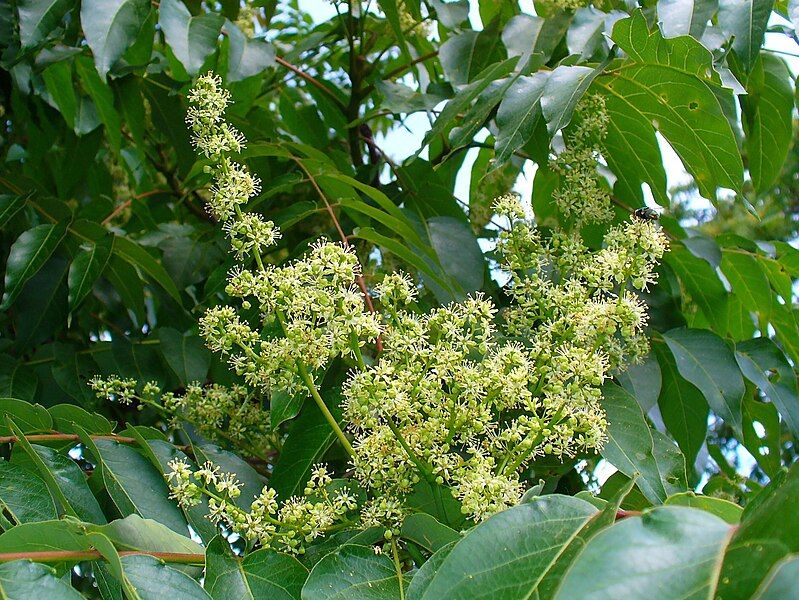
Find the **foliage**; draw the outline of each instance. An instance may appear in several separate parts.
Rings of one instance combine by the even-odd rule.
[[[531,2],[392,0],[319,3],[312,17],[295,1],[18,0],[0,7],[0,101],[6,126],[0,134],[0,243],[6,258],[0,322],[0,597],[107,598],[367,598],[784,597],[799,585],[796,442],[799,432],[799,330],[793,296],[799,261],[795,240],[795,82],[789,64],[765,45],[767,34],[795,39],[793,3],[662,0],[637,7],[629,3],[550,0]],[[396,150],[390,141],[404,125],[426,117],[430,123],[419,147]],[[666,179],[676,167],[669,145],[692,180],[678,191]]]

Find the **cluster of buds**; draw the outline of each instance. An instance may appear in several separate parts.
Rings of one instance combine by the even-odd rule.
[[[609,193],[604,181],[597,172],[597,161],[603,141],[606,136],[609,119],[604,98],[598,95],[590,95],[582,99],[577,107],[575,123],[564,134],[565,149],[556,156],[549,164],[550,169],[561,177],[560,185],[553,193],[553,200],[566,219],[571,219],[577,230],[582,224],[608,222],[613,216]]]
[[[113,377],[105,379],[96,376],[89,383],[101,400],[118,402],[127,405],[137,403],[141,409],[148,406],[169,417],[169,424],[175,428],[179,428],[181,422],[188,422],[204,437],[218,443],[230,443],[252,456],[263,457],[272,446],[272,434],[269,413],[262,408],[259,401],[244,386],[234,385],[229,387],[215,384],[204,387],[197,383],[189,384],[183,394],[163,392],[160,386],[154,382],[145,383],[140,390],[136,380]]]
[[[293,554],[303,554],[307,546],[321,535],[351,525],[350,517],[357,507],[356,499],[346,486],[335,487],[325,466],[319,465],[315,468],[302,496],[295,496],[282,503],[278,502],[276,492],[267,486],[249,504],[249,511],[241,506],[241,485],[232,474],[220,472],[219,468],[208,462],[195,471],[184,459],[175,459],[168,463],[170,471],[165,474],[169,483],[172,497],[184,508],[198,506],[207,497],[209,510],[207,517],[213,522],[240,536],[249,543]]]

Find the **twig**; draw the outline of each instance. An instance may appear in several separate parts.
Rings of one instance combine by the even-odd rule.
[[[120,213],[132,204],[133,200],[139,200],[161,193],[170,193],[166,190],[155,189],[157,190],[151,190],[135,196],[127,200],[115,208],[101,223],[102,225],[106,225]]]
[[[27,559],[32,561],[49,563],[105,560],[104,556],[97,550],[87,550],[85,551],[43,551],[21,552],[0,553],[0,563]],[[148,555],[167,563],[194,564],[200,565],[205,563],[205,555],[200,553],[182,553],[156,552],[129,550],[118,551],[120,557],[136,555]]]
[[[291,63],[280,57],[276,57],[276,62],[287,69],[293,72],[303,79],[329,96],[342,112],[346,112],[346,106],[333,91],[312,76]]]

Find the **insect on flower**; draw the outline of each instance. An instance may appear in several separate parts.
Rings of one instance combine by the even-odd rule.
[[[648,207],[642,207],[634,210],[633,215],[638,219],[645,221],[651,221],[658,220],[660,215],[653,209]]]

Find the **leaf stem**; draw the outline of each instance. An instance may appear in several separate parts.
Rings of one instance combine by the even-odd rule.
[[[393,559],[394,564],[398,580],[399,586],[400,596],[400,600],[405,600],[405,594],[403,577],[401,565],[399,559],[397,546],[396,539],[392,538],[391,540],[391,544]]]

